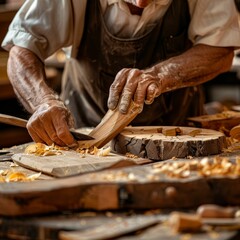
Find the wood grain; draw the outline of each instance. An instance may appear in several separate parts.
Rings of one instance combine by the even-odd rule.
[[[108,236],[112,234],[119,237],[113,239],[130,240],[141,240],[145,239],[157,240],[162,239],[166,240],[187,239],[191,236],[191,240],[215,239],[216,240],[229,240],[238,239],[239,235],[236,231],[218,231],[218,233],[205,231],[189,235],[185,233],[183,234],[175,233],[167,224],[161,224],[161,222],[166,220],[167,216],[166,214],[159,214],[148,216],[144,215],[144,213],[129,216],[129,212],[120,213],[114,212],[112,217],[106,216],[105,213],[101,214],[93,212],[83,212],[79,213],[65,214],[52,216],[19,218],[0,218],[0,235],[1,239],[14,239],[43,240],[47,239],[49,240],[66,239],[70,240],[77,239],[96,239],[101,237],[102,240],[109,239]],[[155,218],[158,224],[152,225],[151,220]],[[119,223],[119,229],[117,226]],[[114,226],[112,230],[111,226]]]
[[[128,164],[133,164],[131,165],[146,163],[140,159],[130,159],[122,155],[111,153],[107,156],[103,157],[104,156],[97,156],[88,154],[84,154],[84,155],[72,150],[67,151],[58,151],[62,153],[60,155],[46,156],[36,156],[32,154],[27,154],[21,153],[12,155],[14,162],[23,167],[44,173],[51,176],[58,177],[64,177],[73,175],[83,173],[100,170],[106,168],[119,164],[123,160],[128,160]]]
[[[127,114],[123,114],[118,111],[118,109],[113,110],[108,110],[108,111],[98,126],[90,132],[89,136],[93,137],[94,139],[95,140],[85,141],[79,141],[79,147],[82,148],[89,148],[93,146],[100,148],[107,144],[110,141],[122,131],[139,113],[139,106],[132,102],[128,111]]]
[[[114,170],[108,170],[71,177],[58,179],[27,183],[4,183],[0,184],[0,214],[7,216],[17,216],[58,212],[69,210],[94,210],[101,211],[105,210],[142,209],[154,209],[159,208],[164,209],[195,208],[203,204],[209,204],[213,203],[223,205],[240,205],[240,200],[239,196],[240,188],[240,177],[201,177],[193,175],[186,179],[170,178],[163,174],[153,170],[153,165],[150,166],[139,166]],[[169,187],[175,189],[176,194],[169,194]]]

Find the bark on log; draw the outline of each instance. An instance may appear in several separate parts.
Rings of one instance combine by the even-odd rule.
[[[153,160],[163,160],[170,159],[174,157],[179,158],[184,158],[188,156],[196,156],[194,157],[204,156],[221,153],[223,149],[227,146],[225,135],[217,131],[209,129],[200,129],[187,127],[159,127],[128,127],[123,130],[116,138],[112,140],[111,145],[112,150],[117,153],[122,154],[131,153],[135,155],[143,158],[147,158]],[[167,136],[163,134],[167,130],[175,129],[173,128],[179,129],[180,128],[181,132],[179,135],[173,136]],[[161,134],[160,129],[163,129]]]

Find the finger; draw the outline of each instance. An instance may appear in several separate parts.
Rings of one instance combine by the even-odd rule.
[[[141,81],[138,85],[134,95],[134,102],[139,105],[141,106],[145,104],[144,103],[146,95],[146,88],[145,86],[146,84],[142,82]]]
[[[154,83],[153,83],[149,85],[146,92],[146,96],[145,103],[148,104],[152,104],[157,94],[158,90],[158,86]]]
[[[32,139],[35,143],[44,143],[45,145],[45,141],[42,140],[36,133],[37,132],[33,132],[29,130],[28,131],[28,132]]]
[[[66,144],[59,138],[56,130],[53,125],[53,123],[47,125],[47,129],[46,131],[53,143],[54,143],[60,146],[66,146]]]
[[[59,113],[55,111],[53,107],[53,109],[52,112],[57,114],[42,114],[38,116],[40,117],[38,118],[42,127],[42,129],[46,129],[44,130],[46,131],[40,134],[44,134],[45,137],[45,134],[46,133],[51,140],[51,142],[60,146],[66,146],[63,141],[59,138],[56,130],[54,126],[54,124],[55,120],[59,119],[57,113],[58,114]],[[55,116],[55,118],[54,120],[53,118],[52,120],[52,116]]]
[[[127,113],[129,107],[133,96],[133,93],[131,91],[127,90],[126,89],[122,95],[119,107],[119,111],[124,114]]]
[[[117,106],[119,101],[120,95],[120,94],[111,87],[112,90],[110,91],[108,101],[108,108],[112,110],[114,110]]]
[[[123,89],[126,83],[127,79],[128,73],[130,70],[131,69],[124,69],[117,73],[114,81],[111,86],[109,91],[108,106],[109,109],[114,110],[117,106],[119,102],[120,97]]]
[[[135,95],[137,87],[138,89],[139,76],[141,73],[141,71],[137,69],[131,69],[128,74],[127,82],[126,83],[123,90],[120,102],[120,104],[119,108],[120,112],[125,113],[123,114],[127,113],[128,110],[131,102],[133,99],[134,94]]]
[[[72,134],[70,133],[68,124],[67,123],[67,119],[66,112],[63,113],[59,116],[61,117],[56,118],[54,122],[54,127],[57,133],[58,138],[63,142],[65,146],[73,147],[78,145],[76,140],[74,138]]]

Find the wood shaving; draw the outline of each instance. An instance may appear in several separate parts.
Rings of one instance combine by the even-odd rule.
[[[110,147],[104,148],[102,148],[98,149],[98,148],[94,146],[95,147],[89,148],[78,148],[76,151],[82,154],[88,154],[98,156],[109,156],[110,154],[111,149]]]
[[[62,147],[52,144],[54,145],[48,146],[42,143],[33,143],[35,144],[28,145],[25,150],[24,152],[27,154],[33,154],[37,156],[47,156],[58,155],[62,154],[61,151],[62,150],[66,150],[70,149],[66,147]]]
[[[195,129],[197,130],[193,130],[187,134],[190,135],[192,137],[194,137],[198,135],[203,131],[199,129]]]
[[[33,181],[39,178],[41,174],[42,173],[37,173],[29,175],[28,175],[24,173],[19,171],[14,171],[13,169],[10,169],[2,171],[1,169],[0,174],[0,182],[26,182]]]
[[[124,155],[128,158],[137,159],[139,157],[133,154],[128,152],[129,153],[127,153]]]
[[[235,161],[230,161],[230,159],[226,157],[214,157],[212,160],[206,157],[199,161],[195,160],[186,162],[165,162],[157,164],[153,166],[153,169],[155,173],[161,173],[165,174],[169,177],[174,178],[187,178],[191,176],[193,174],[197,174],[198,176],[209,177],[220,176],[239,177],[240,175],[240,158],[236,157]]]
[[[113,173],[109,173],[105,175],[104,175],[103,179],[109,181],[117,180],[122,181],[126,181],[133,182],[137,181],[137,177],[133,174],[135,173],[128,173],[121,171],[119,172]]]

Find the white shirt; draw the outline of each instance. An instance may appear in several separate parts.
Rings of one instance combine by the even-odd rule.
[[[113,35],[124,38],[137,37],[141,35],[148,29],[154,27],[156,21],[162,18],[165,13],[173,0],[155,0],[144,9],[141,16],[137,15],[132,15],[126,3],[122,0],[100,0],[102,8],[104,15],[105,22],[109,30]]]
[[[86,0],[26,0],[21,8],[16,15],[2,44],[2,46],[8,51],[14,44],[29,49],[35,53],[40,59],[44,60],[59,49],[73,45],[74,41],[79,43],[84,24],[84,19]],[[227,47],[231,46],[236,48],[240,47],[240,37],[239,16],[233,0],[188,0],[191,19],[188,34],[191,41],[195,44],[205,44],[213,46]],[[106,23],[109,29],[114,35],[122,37],[132,37],[136,36],[146,29],[153,26],[154,22],[162,18],[172,0],[156,0],[144,9],[142,16],[132,15],[123,0],[100,0]],[[77,42],[75,36],[79,36]]]

